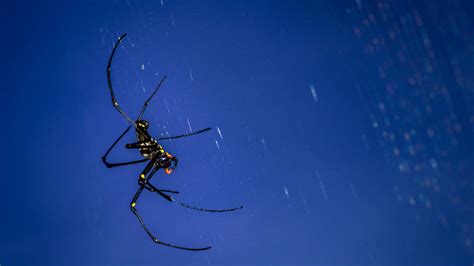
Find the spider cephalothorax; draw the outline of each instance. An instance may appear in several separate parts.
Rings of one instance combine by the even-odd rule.
[[[139,221],[145,231],[155,243],[164,245],[175,248],[194,251],[199,251],[208,249],[211,247],[195,248],[191,248],[169,244],[158,240],[147,228],[136,207],[138,199],[144,189],[156,193],[170,202],[174,202],[184,207],[200,211],[211,212],[225,212],[237,210],[242,208],[242,206],[235,208],[215,210],[195,207],[179,201],[166,193],[179,193],[178,191],[159,189],[150,183],[151,178],[159,169],[163,169],[168,174],[172,173],[176,168],[178,164],[178,159],[174,156],[164,150],[164,148],[157,142],[160,140],[167,140],[180,138],[200,134],[211,129],[207,128],[201,130],[178,136],[154,138],[148,134],[149,122],[141,119],[150,101],[165,80],[166,76],[163,77],[158,85],[151,95],[145,102],[137,119],[133,120],[121,109],[114,95],[111,77],[111,63],[117,47],[126,34],[122,34],[113,48],[108,62],[107,71],[108,86],[114,108],[125,118],[130,125],[118,138],[107,151],[102,158],[105,165],[109,168],[134,164],[148,162],[145,168],[139,175],[138,182],[140,186],[133,198],[130,204],[130,208]],[[109,163],[106,158],[110,152],[129,130],[132,126],[135,128],[137,140],[138,141],[124,145],[128,149],[138,149],[144,159],[127,162],[115,163]]]
[[[166,152],[165,153],[166,158],[163,161],[163,166],[165,173],[170,174],[174,171],[175,171],[178,165],[178,159],[172,155]]]

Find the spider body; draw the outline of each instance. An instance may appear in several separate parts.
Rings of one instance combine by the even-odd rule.
[[[170,174],[177,166],[178,161],[176,157],[165,151],[156,139],[152,138],[148,132],[149,122],[145,120],[140,120],[136,121],[137,126],[136,134],[138,142],[127,144],[125,148],[130,149],[138,148],[141,154],[144,158],[149,160],[156,159],[156,161],[153,166],[155,168],[163,168],[166,174]]]
[[[140,120],[136,122],[139,129],[136,129],[137,143],[141,143],[139,144],[139,148],[141,155],[145,158],[150,159],[154,157],[158,153],[164,153],[162,146],[158,144],[157,140],[153,139],[148,132],[149,122],[145,120]],[[127,145],[126,148],[132,148],[131,145]]]
[[[164,150],[158,141],[161,140],[167,140],[180,138],[199,134],[210,130],[212,128],[207,128],[186,134],[176,136],[155,138],[151,137],[148,131],[150,123],[142,118],[150,100],[151,100],[166,78],[166,76],[163,77],[149,98],[145,101],[140,113],[136,120],[131,119],[120,107],[115,97],[112,85],[111,72],[111,65],[113,57],[118,46],[126,34],[122,34],[114,46],[108,61],[107,72],[108,86],[112,101],[113,106],[126,120],[130,125],[115,141],[107,151],[102,158],[103,163],[109,168],[129,165],[147,162],[147,164],[143,170],[139,175],[138,180],[139,187],[130,204],[131,210],[136,217],[147,234],[155,243],[184,250],[197,251],[208,250],[211,246],[200,248],[192,248],[175,245],[164,242],[158,239],[147,227],[138,212],[137,207],[137,203],[140,196],[144,189],[149,191],[155,193],[170,202],[175,203],[183,207],[199,211],[210,212],[225,212],[234,211],[244,206],[226,209],[208,209],[196,207],[190,205],[182,202],[169,195],[170,194],[178,194],[178,191],[161,189],[156,188],[150,181],[156,172],[160,169],[164,169],[165,173],[170,174],[175,170],[178,164],[177,158]],[[126,149],[135,149],[139,151],[143,159],[133,161],[116,163],[111,163],[107,160],[107,156],[116,145],[125,135],[131,127],[134,127],[136,132],[136,142],[124,145]]]

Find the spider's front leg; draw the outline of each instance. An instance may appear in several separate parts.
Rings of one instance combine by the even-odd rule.
[[[151,232],[147,227],[138,212],[137,207],[136,209],[137,202],[143,190],[149,181],[159,168],[154,168],[148,176],[143,178],[140,175],[140,179],[145,179],[141,183],[140,187],[134,196],[130,204],[131,210],[137,218],[145,231],[154,242],[154,243],[163,245],[174,248],[191,251],[201,251],[206,250],[211,248],[210,246],[201,248],[191,248],[180,246],[175,245],[160,241]],[[153,159],[147,166],[142,173],[146,175],[150,171],[154,164],[155,159]],[[172,198],[167,195],[157,190],[158,193],[166,198]]]
[[[166,189],[157,189],[154,187],[152,187],[150,183],[148,183],[145,185],[145,189],[146,189],[151,192],[155,192],[159,191],[162,192],[175,194],[179,194],[179,191],[170,190]]]
[[[142,186],[148,190],[152,192],[156,192],[157,193],[164,198],[169,201],[172,201],[172,197],[162,192],[178,193],[180,192],[169,190],[160,190],[148,183],[149,181],[153,176],[160,168],[155,167],[156,162],[159,160],[159,156],[155,156],[147,165],[143,171],[141,173],[138,180],[139,185]],[[149,171],[152,170],[150,174],[148,176]]]

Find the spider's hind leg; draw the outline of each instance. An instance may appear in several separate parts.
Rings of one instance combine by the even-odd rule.
[[[141,119],[146,109],[147,108],[150,101],[156,93],[161,86],[164,81],[165,80],[167,76],[165,74],[162,79],[161,79],[159,83],[153,92],[150,96],[144,103],[140,113],[136,121],[141,120]]]

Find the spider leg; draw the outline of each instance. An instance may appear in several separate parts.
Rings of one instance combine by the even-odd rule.
[[[172,201],[178,204],[183,207],[199,211],[208,212],[214,212],[218,213],[223,212],[229,212],[238,210],[243,208],[243,206],[236,207],[232,208],[224,209],[208,209],[192,206],[183,202],[177,200],[173,198],[172,197]]]
[[[165,193],[179,194],[179,191],[170,190],[166,189],[157,189],[153,187],[153,188],[149,186],[151,184],[147,183],[145,186],[145,190],[146,189],[151,192],[154,192],[159,191]]]
[[[165,74],[153,92],[147,100],[145,101],[139,116],[137,120],[141,120],[142,117],[145,111],[148,106],[149,101],[151,100],[161,86],[164,81],[165,80],[167,76]]]
[[[178,135],[179,136],[165,137],[157,138],[157,140],[167,140],[180,138],[190,136],[195,135],[206,132],[207,131],[211,130],[211,128],[206,128],[198,131],[192,132],[188,134]]]
[[[149,181],[153,176],[160,168],[154,168],[153,170],[148,176],[145,180],[143,180],[144,174],[143,172],[140,176],[139,183],[140,185],[145,184],[148,188],[148,190],[152,191],[157,193],[168,201],[172,202],[172,197],[162,192],[162,190],[158,189],[151,184],[150,185]],[[146,168],[144,171],[145,172]]]
[[[115,163],[111,163],[107,161],[107,157],[111,151],[116,145],[124,136],[129,130],[131,127],[129,126],[117,139],[112,145],[106,152],[102,158],[103,163],[107,166],[105,167],[111,168],[115,167],[128,165],[140,163],[147,161],[149,159],[144,159],[127,162]]]
[[[197,207],[195,207],[177,200],[170,196],[166,195],[165,197],[168,201],[177,203],[178,204],[183,207],[199,211],[208,212],[228,212],[237,210],[243,208],[243,206],[236,207],[227,209],[208,209]],[[147,182],[147,184],[149,187],[157,192],[162,196],[163,196],[161,192],[160,194],[158,191],[160,191],[149,182]]]
[[[128,162],[116,163],[112,163],[104,162],[106,165],[106,167],[110,168],[122,166],[131,165],[148,161],[148,159],[139,159],[141,160],[136,160]]]
[[[111,95],[111,98],[113,106],[137,131],[146,136],[146,135],[136,124],[120,107],[115,97],[112,84],[111,75],[111,66],[113,59],[115,53],[117,48],[123,39],[127,35],[125,33],[119,37],[113,48],[108,62],[107,69],[107,78],[109,91]],[[160,87],[166,78],[166,74],[160,82],[157,87],[149,98],[145,102],[140,113],[139,118],[140,120],[148,105],[148,103],[152,98]],[[173,139],[195,135],[209,130],[212,128],[207,128],[202,130],[188,134],[178,136],[170,137],[159,138],[158,140],[164,140]]]
[[[144,183],[146,189],[151,192],[155,192],[157,193],[168,201],[172,200],[170,196],[165,194],[164,192],[169,193],[177,194],[180,192],[178,191],[163,189],[159,189],[154,186],[150,184],[150,180],[160,168],[154,168],[153,170],[144,181],[142,177],[142,176],[147,174],[149,172],[146,172],[147,168],[145,168],[145,169],[140,176],[140,179],[138,180],[138,184],[143,185]]]
[[[131,119],[120,107],[115,97],[115,95],[113,89],[111,75],[111,66],[114,54],[115,54],[117,48],[123,39],[126,35],[126,33],[125,33],[119,37],[113,48],[110,56],[108,61],[107,70],[107,78],[109,91],[110,93],[113,106],[134,128],[139,132],[145,135],[140,128],[138,128],[134,120]]]
[[[150,141],[151,140],[145,140],[136,142],[132,143],[129,143],[124,146],[128,149],[138,149],[152,146],[155,144],[149,145],[146,143]]]
[[[206,250],[211,248],[210,246],[201,248],[192,248],[175,245],[164,242],[161,241],[156,238],[147,227],[144,222],[137,210],[136,206],[136,202],[137,202],[144,188],[146,183],[143,183],[138,190],[134,196],[131,202],[130,206],[131,210],[137,218],[145,231],[153,241],[157,244],[159,244],[174,248],[191,251],[201,251]],[[145,179],[147,180],[151,179],[151,178],[156,171],[152,171],[151,174]]]
[[[179,191],[168,190],[160,189],[159,191],[168,193],[179,194]]]

